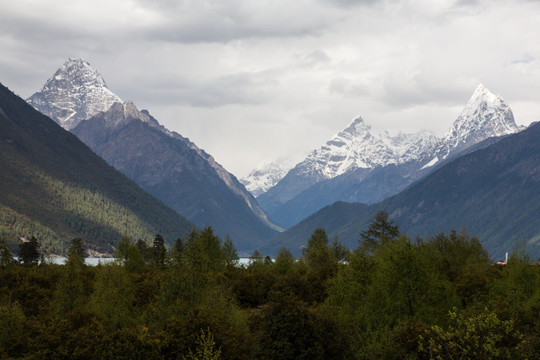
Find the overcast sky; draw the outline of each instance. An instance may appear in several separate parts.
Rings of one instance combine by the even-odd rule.
[[[261,162],[292,156],[297,160],[347,126],[354,117],[361,116],[374,128],[410,132],[426,128],[441,136],[449,128],[479,83],[505,99],[512,108],[517,122],[525,125],[540,119],[540,1],[462,0],[293,0],[4,0],[0,0],[0,81],[25,99],[37,91],[69,57],[85,59],[103,75],[109,88],[124,100],[131,100],[141,109],[146,109],[166,127],[188,137],[237,176],[244,176]]]

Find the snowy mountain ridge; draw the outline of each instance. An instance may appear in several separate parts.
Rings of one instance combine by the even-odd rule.
[[[359,168],[365,168],[370,169],[379,166],[385,166],[393,164],[399,164],[414,160],[424,159],[437,142],[435,135],[425,130],[412,134],[405,134],[401,133],[396,136],[391,136],[388,132],[371,128],[362,118],[358,117],[344,130],[336,135],[319,149],[315,150],[302,162],[297,165],[298,168],[305,168],[304,173],[318,173],[322,179],[330,179]]]
[[[257,197],[274,186],[293,168],[296,173],[315,178],[316,182],[333,178],[358,168],[371,168],[393,164],[399,164],[421,158],[428,158],[437,141],[436,136],[427,130],[422,130],[416,133],[410,134],[400,133],[393,137],[387,132],[371,128],[361,117],[356,117],[349,126],[326,142],[321,148],[314,150],[301,162],[295,166],[288,163],[276,162],[255,169],[245,178],[241,180],[248,190]]]
[[[462,112],[454,122],[446,134],[441,139],[425,129],[413,134],[400,133],[393,137],[386,131],[372,128],[360,117],[355,118],[347,128],[337,134],[318,149],[314,150],[301,162],[296,165],[293,170],[296,175],[309,176],[317,182],[334,178],[357,169],[372,169],[380,166],[397,165],[413,162],[420,163],[422,168],[431,167],[453,154],[490,137],[505,135],[521,131],[522,127],[517,126],[510,108],[501,97],[493,94],[486,88],[479,84]]]

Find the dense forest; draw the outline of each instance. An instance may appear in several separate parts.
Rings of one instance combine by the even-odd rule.
[[[40,259],[39,242],[36,238],[20,246],[18,263],[4,243],[0,242],[0,358],[49,359],[460,359],[540,359],[540,267],[529,261],[526,254],[517,249],[505,265],[494,265],[477,239],[464,233],[440,234],[430,239],[411,239],[401,233],[385,212],[379,212],[361,236],[356,250],[345,249],[337,239],[329,240],[324,229],[316,229],[308,240],[302,257],[296,259],[287,248],[282,248],[275,260],[254,251],[249,265],[240,265],[231,239],[220,240],[210,228],[196,231],[167,249],[161,236],[157,235],[151,244],[124,236],[118,240],[114,263],[86,266],[84,244],[81,239],[72,239],[66,265],[54,265]]]

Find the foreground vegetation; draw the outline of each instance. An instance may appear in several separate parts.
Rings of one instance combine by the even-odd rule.
[[[21,246],[22,264],[15,263],[5,245],[0,247],[0,358],[55,359],[390,359],[477,359],[540,358],[540,267],[532,265],[524,254],[514,253],[505,266],[493,265],[477,239],[459,233],[439,234],[429,241],[412,240],[401,234],[384,213],[379,213],[354,251],[346,250],[336,239],[330,243],[323,228],[314,231],[300,259],[295,259],[285,247],[274,261],[255,252],[249,266],[237,266],[238,256],[229,238],[223,242],[208,228],[177,241],[173,248],[165,250],[163,238],[158,235],[151,244],[122,237],[118,243],[115,262],[94,267],[84,266],[84,245],[79,238],[72,241],[66,265],[38,264],[38,256],[28,248],[37,244]]]

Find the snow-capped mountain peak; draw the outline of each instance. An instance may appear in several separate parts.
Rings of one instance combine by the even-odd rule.
[[[446,158],[451,152],[460,151],[487,138],[511,134],[523,129],[515,123],[514,117],[511,109],[501,97],[493,94],[480,83],[477,87],[462,112],[454,122],[448,132],[444,135],[443,142],[444,151],[440,154],[442,158]]]
[[[108,110],[115,102],[123,103],[122,99],[108,89],[104,79],[88,62],[80,58],[75,59],[71,58],[65,62],[45,84],[41,90],[30,97],[27,101],[38,110],[56,121],[67,130],[74,128],[81,121],[87,119],[100,112]]]

